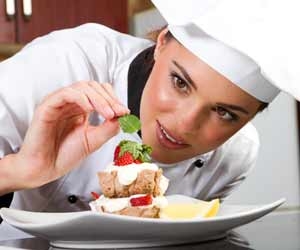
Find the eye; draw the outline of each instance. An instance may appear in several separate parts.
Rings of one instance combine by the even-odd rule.
[[[177,73],[173,72],[172,72],[170,76],[171,78],[171,80],[175,89],[176,89],[180,92],[186,94],[188,94],[190,92],[190,88],[188,83],[180,77]]]
[[[237,121],[239,117],[235,114],[229,111],[222,107],[218,106],[214,108],[214,110],[218,115],[221,119],[232,122],[235,121]]]

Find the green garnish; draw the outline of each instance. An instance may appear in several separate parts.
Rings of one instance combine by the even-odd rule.
[[[152,149],[149,145],[137,143],[137,142],[127,140],[123,140],[119,143],[120,149],[119,157],[120,156],[121,156],[126,152],[130,152],[134,158],[134,159],[138,159],[142,161],[143,162],[150,162],[151,160],[151,159],[150,155],[152,151]]]
[[[126,152],[130,152],[133,157],[135,160],[139,160],[142,162],[150,162],[151,160],[150,154],[152,153],[152,149],[149,145],[138,143],[133,141],[125,140],[124,140],[119,143],[120,150],[119,155],[120,158]],[[141,123],[138,117],[134,116],[136,115],[129,114],[118,118],[119,123],[122,130],[126,133],[134,133],[140,130],[141,128]]]
[[[138,117],[134,116],[136,115],[128,114],[130,115],[125,115],[121,117],[118,118],[119,123],[123,132],[128,133],[134,133],[140,130],[141,128],[141,123]]]

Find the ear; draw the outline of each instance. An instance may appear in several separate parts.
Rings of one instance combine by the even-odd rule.
[[[154,52],[154,60],[155,60],[157,56],[158,56],[165,46],[167,42],[166,35],[168,31],[168,29],[166,28],[162,30],[159,34],[156,41],[156,46]]]

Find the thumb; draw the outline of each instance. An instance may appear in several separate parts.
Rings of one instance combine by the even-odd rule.
[[[99,148],[107,141],[117,134],[119,132],[120,126],[119,128],[119,123],[117,119],[113,119],[111,120],[107,120],[98,126],[91,126],[87,129],[86,134],[87,142],[90,154],[92,152],[93,152]]]

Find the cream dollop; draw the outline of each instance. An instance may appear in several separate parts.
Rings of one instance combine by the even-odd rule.
[[[168,180],[165,176],[161,175],[159,183],[160,195],[163,195],[166,191],[168,187],[169,183],[169,178]]]
[[[93,206],[94,204],[96,206],[96,210],[98,210],[97,207],[102,207],[108,212],[114,212],[119,211],[128,206],[129,204],[129,200],[126,196],[126,198],[108,198],[103,195],[101,195],[98,199],[93,202]]]

